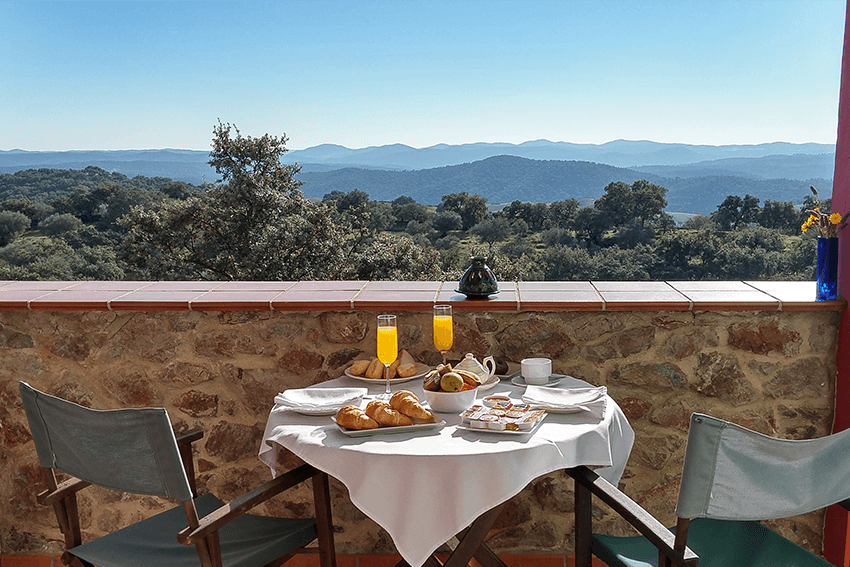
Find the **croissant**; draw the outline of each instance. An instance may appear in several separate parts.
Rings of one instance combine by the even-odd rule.
[[[336,416],[336,420],[338,424],[349,429],[374,429],[379,427],[379,423],[367,415],[364,411],[353,405],[346,405],[338,410]]]
[[[411,418],[390,407],[388,403],[378,400],[372,400],[367,405],[366,410],[366,415],[370,417],[381,425],[392,426],[412,425],[413,422]]]
[[[389,403],[391,407],[403,414],[413,418],[424,420],[433,420],[433,414],[420,404],[416,395],[409,391],[401,390],[395,393],[391,398]]]

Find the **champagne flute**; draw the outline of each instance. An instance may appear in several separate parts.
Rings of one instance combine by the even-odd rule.
[[[443,364],[446,364],[446,353],[452,348],[453,342],[453,333],[452,310],[451,305],[435,305],[433,309],[433,339],[435,348],[441,352]]]
[[[391,397],[389,367],[398,357],[397,324],[397,319],[395,315],[379,315],[377,325],[377,356],[380,361],[385,367],[384,371],[386,380],[386,386],[385,393],[378,398],[387,400]]]

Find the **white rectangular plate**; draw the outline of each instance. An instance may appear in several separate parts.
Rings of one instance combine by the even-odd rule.
[[[433,422],[416,423],[408,426],[382,426],[376,429],[369,429],[359,430],[346,428],[338,424],[334,416],[332,419],[342,433],[350,437],[359,437],[405,433],[416,432],[433,429],[444,426],[447,422],[438,418]]]
[[[456,429],[481,433],[487,433],[520,436],[532,434],[537,431],[545,419],[545,415],[529,430],[525,431],[513,430],[501,430],[485,428],[478,428],[462,423]]]

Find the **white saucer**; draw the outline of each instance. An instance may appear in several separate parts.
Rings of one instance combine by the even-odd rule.
[[[538,386],[547,387],[552,387],[556,385],[562,381],[565,377],[565,375],[553,374],[548,378],[548,380],[545,384],[541,384]],[[522,376],[520,372],[518,372],[511,376],[511,383],[517,386],[524,387],[529,385]]]

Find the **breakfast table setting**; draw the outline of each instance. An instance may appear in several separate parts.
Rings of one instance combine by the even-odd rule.
[[[539,378],[525,380],[524,370],[498,376],[490,366],[479,365],[484,371],[480,381],[451,395],[448,405],[429,384],[451,370],[424,368],[393,380],[363,378],[348,371],[338,378],[305,388],[288,390],[276,396],[265,427],[259,458],[276,474],[277,453],[282,447],[346,485],[352,503],[388,532],[404,562],[414,567],[428,564],[439,547],[461,533],[467,536],[446,565],[463,565],[486,545],[482,544],[501,507],[537,477],[559,470],[586,464],[614,485],[621,478],[634,441],[634,433],[621,409],[602,386],[595,386],[571,376],[552,374],[550,365]],[[355,412],[364,415],[376,405],[395,406],[396,398],[388,402],[388,391],[416,406],[417,416],[404,422],[356,428],[342,426],[344,412]]]

